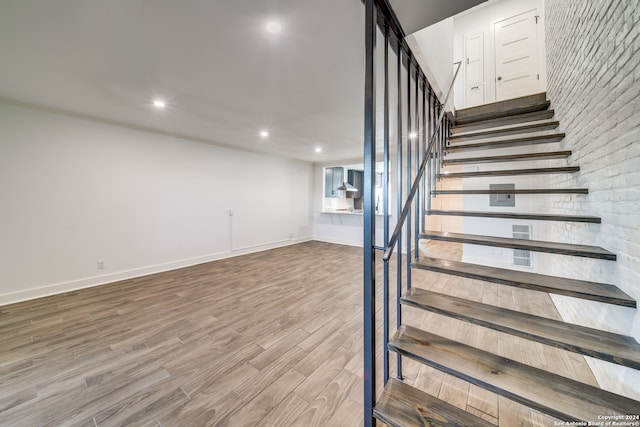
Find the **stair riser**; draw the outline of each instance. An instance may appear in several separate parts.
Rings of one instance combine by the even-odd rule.
[[[535,145],[553,143],[558,143],[565,137],[563,136],[558,136],[541,139],[528,139],[516,140],[492,141],[487,143],[469,144],[465,145],[461,144],[459,145],[453,144],[445,147],[445,153],[450,153],[468,151],[473,151],[489,149],[497,149],[517,147]]]
[[[530,161],[544,160],[563,159],[568,157],[571,155],[571,151],[562,151],[558,152],[533,154],[516,155],[498,156],[493,156],[455,159],[443,160],[442,164],[445,167],[452,165],[466,164],[491,163],[509,162]]]
[[[490,423],[411,386],[394,379],[389,379],[389,382],[385,385],[384,392],[374,408],[374,417],[391,427],[420,426],[463,426],[486,427],[496,427]]]
[[[524,195],[528,194],[532,195],[537,194],[588,194],[588,189],[531,189],[533,190],[525,189],[515,189],[511,190],[444,190],[436,191],[432,193],[434,196],[443,195],[475,195],[498,194],[520,194]]]
[[[474,141],[474,140],[522,134],[545,131],[556,129],[560,123],[556,122],[552,122],[550,123],[519,127],[511,129],[504,129],[489,131],[478,132],[474,134],[463,134],[450,136],[449,139],[452,143],[456,142]]]
[[[573,217],[558,215],[559,216],[549,215],[529,215],[525,214],[495,213],[487,213],[489,212],[481,213],[467,212],[461,211],[457,212],[427,211],[427,215],[437,215],[460,216],[478,217],[489,218],[532,220],[553,221],[569,222],[588,223],[593,223],[597,224],[601,223],[601,218],[583,217]]]
[[[581,421],[580,419],[569,417],[564,413],[555,411],[554,409],[540,404],[532,400],[527,399],[519,395],[515,394],[489,383],[464,374],[449,368],[445,365],[437,363],[428,359],[422,358],[400,348],[398,348],[390,344],[388,349],[423,364],[460,379],[474,385],[529,407],[537,410],[553,417],[568,421],[573,421],[577,422]]]
[[[490,119],[462,125],[457,125],[452,127],[452,134],[456,134],[464,132],[470,132],[498,127],[519,124],[534,121],[547,120],[553,118],[554,114],[554,110],[545,110],[537,112],[527,113],[515,116],[509,116],[496,119]]]
[[[549,168],[533,169],[511,170],[490,171],[474,172],[451,173],[445,174],[439,174],[436,176],[440,179],[453,178],[470,178],[492,176],[511,176],[534,175],[550,174],[571,173],[575,173],[579,172],[579,167],[567,167],[565,168]]]
[[[445,316],[450,317],[480,326],[519,337],[579,354],[593,357],[602,360],[635,369],[640,369],[640,363],[633,360],[624,360],[613,357],[609,354],[598,352],[588,348],[573,346],[558,340],[551,340],[510,327],[487,322],[475,318],[462,315],[459,313],[454,313],[431,306],[421,304],[417,304],[404,298],[400,298],[403,304]]]
[[[635,302],[631,302],[627,300],[616,299],[612,298],[606,298],[591,294],[565,291],[560,289],[550,288],[532,283],[526,283],[507,280],[484,275],[462,272],[417,264],[413,262],[412,267],[428,271],[431,271],[443,274],[451,275],[489,282],[514,287],[567,296],[577,298],[624,306],[635,308]]]
[[[638,402],[628,398],[540,369],[424,331],[404,325],[398,331],[390,341],[388,347],[393,351],[470,383],[560,419],[575,421],[595,420],[600,414],[637,414]]]
[[[484,246],[526,250],[537,252],[572,256],[605,260],[616,261],[616,254],[605,254],[573,250],[564,250],[548,248],[538,246],[528,245],[494,243],[481,240],[463,239],[459,239],[446,237],[427,235],[420,235],[419,238],[458,243],[471,244]]]
[[[516,115],[540,111],[548,109],[551,103],[545,100],[540,97],[536,98],[532,97],[526,100],[517,99],[499,102],[456,111],[455,125],[461,125],[490,119],[494,119]]]

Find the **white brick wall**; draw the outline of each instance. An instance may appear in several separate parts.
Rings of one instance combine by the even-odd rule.
[[[540,257],[540,272],[615,284],[640,302],[640,29],[640,0],[545,0],[545,24],[548,95],[562,130],[567,134],[563,147],[574,151],[568,163],[582,167],[578,174],[556,175],[544,179],[550,187],[589,187],[589,196],[559,196],[551,199],[550,208],[557,213],[601,216],[602,225],[570,224],[552,224],[545,228],[542,239],[599,245],[617,254],[618,262],[546,256]],[[640,316],[637,310],[621,308],[599,303],[585,303],[571,298],[553,297],[565,320],[634,335],[640,341]],[[640,399],[640,374],[636,371],[614,368],[610,364],[591,362],[596,377],[603,387]]]

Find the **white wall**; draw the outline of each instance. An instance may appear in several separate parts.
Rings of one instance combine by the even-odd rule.
[[[453,64],[454,60],[453,41],[453,18],[448,18],[408,36],[407,41],[409,45],[414,52],[419,63],[437,95],[443,101],[453,77]]]
[[[235,150],[4,103],[0,103],[0,249],[0,304],[108,282],[310,239],[313,168],[310,163]],[[97,260],[104,260],[106,269],[97,270]],[[228,208],[235,208],[235,216],[230,219]]]
[[[551,208],[558,213],[592,215],[602,217],[601,225],[556,225],[549,230],[548,238],[561,241],[598,245],[617,254],[617,262],[556,257],[553,262],[545,263],[546,272],[616,285],[640,302],[640,225],[638,214],[640,210],[640,38],[640,17],[635,2],[567,2],[563,0],[546,0],[546,22],[548,93],[562,130],[567,134],[562,148],[572,150],[571,162],[582,167],[578,174],[556,176],[548,179],[547,187],[589,187],[588,196],[559,196],[552,199]],[[640,315],[638,310],[554,296],[554,301],[565,320],[632,335],[640,340]],[[640,372],[591,359],[590,364],[600,384],[619,393],[640,399]]]
[[[453,18],[453,40],[455,52],[464,54],[464,41],[466,37],[480,33],[484,33],[484,53],[485,103],[495,102],[495,77],[493,24],[497,21],[537,8],[538,13],[541,17],[539,25],[540,34],[542,35],[544,10],[543,0],[498,0],[485,3],[458,15]],[[462,68],[455,87],[455,109],[465,108],[464,93],[464,68]],[[538,54],[539,60],[543,61],[541,65],[541,92],[546,89],[546,78],[544,62],[544,36],[539,39],[539,50]]]

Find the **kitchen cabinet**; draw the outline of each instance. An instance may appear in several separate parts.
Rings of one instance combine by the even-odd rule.
[[[342,196],[342,192],[338,188],[343,184],[344,180],[344,167],[329,167],[325,169],[325,197],[332,197],[336,198]]]
[[[359,170],[354,170],[350,169],[348,172],[348,183],[355,187],[357,190],[353,197],[355,198],[359,198],[363,197],[364,190],[363,179],[363,171]]]

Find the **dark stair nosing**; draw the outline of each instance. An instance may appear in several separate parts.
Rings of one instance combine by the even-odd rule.
[[[565,133],[556,133],[558,134],[546,135],[541,135],[518,138],[513,138],[501,140],[493,140],[479,143],[465,144],[453,144],[447,145],[444,149],[445,152],[467,151],[471,151],[485,149],[489,149],[506,148],[522,146],[538,144],[555,143],[560,142],[565,137]]]
[[[561,188],[559,189],[492,189],[470,190],[437,190],[431,193],[437,195],[467,195],[490,194],[588,194],[588,188],[577,188],[565,189]]]
[[[453,165],[469,163],[493,163],[502,162],[525,161],[530,161],[540,159],[556,159],[567,158],[573,153],[567,150],[568,151],[558,151],[534,153],[514,154],[508,155],[475,157],[451,159],[444,159],[442,163],[445,167],[449,165]]]
[[[593,246],[561,243],[542,241],[489,236],[468,234],[431,231],[426,231],[423,233],[419,234],[419,238],[423,238],[442,241],[462,243],[505,248],[528,250],[533,251],[599,259],[616,261],[616,254],[600,247]]]
[[[461,409],[402,382],[394,379],[389,379],[379,399],[374,408],[374,417],[391,427],[457,426],[494,427],[494,425]]]
[[[449,137],[449,139],[452,143],[455,142],[467,140],[472,140],[492,137],[512,135],[516,134],[551,130],[556,128],[560,125],[558,121],[549,121],[547,122],[531,123],[522,125],[474,132],[462,133],[457,133]]]
[[[456,111],[454,121],[455,125],[464,124],[477,121],[526,113],[548,109],[550,105],[550,101],[546,100],[546,93],[540,93],[512,99],[500,101],[459,110]]]
[[[405,296],[400,299],[402,303],[485,327],[495,330],[580,354],[589,356],[635,369],[640,369],[640,345],[634,338],[604,331],[572,324],[557,320],[537,316],[425,290],[417,288],[411,288]]]
[[[546,174],[567,173],[574,173],[579,172],[580,168],[579,166],[569,166],[565,167],[558,167],[540,168],[522,169],[500,170],[496,170],[472,172],[465,172],[443,173],[435,175],[440,179],[447,178],[468,178],[490,176],[505,176],[528,175]]]
[[[551,119],[554,115],[554,110],[542,110],[533,112],[514,115],[497,118],[491,118],[463,124],[455,125],[451,128],[453,134],[457,134],[463,132],[470,132],[479,130],[512,125],[534,121],[538,121]]]
[[[496,119],[521,114],[534,112],[548,109],[550,105],[550,101],[545,101],[543,102],[537,102],[505,109],[498,111],[493,111],[481,112],[474,114],[465,114],[464,116],[460,114],[463,110],[457,110],[454,123],[456,125],[463,125],[489,119]]]
[[[508,269],[427,257],[422,257],[412,263],[412,267],[425,270],[505,285],[589,300],[628,307],[636,308],[636,301],[631,297],[614,285],[559,277]]]
[[[498,212],[457,211],[453,210],[431,210],[426,213],[430,215],[469,216],[474,217],[499,218],[506,219],[524,219],[533,220],[556,221],[591,223],[601,223],[601,218],[590,216],[576,216],[570,215],[548,214],[522,213]]]
[[[501,395],[564,421],[590,421],[599,420],[598,416],[607,415],[622,415],[637,414],[639,402],[617,394],[546,371],[415,328],[403,324],[388,344],[389,349],[410,358],[497,394]]]

